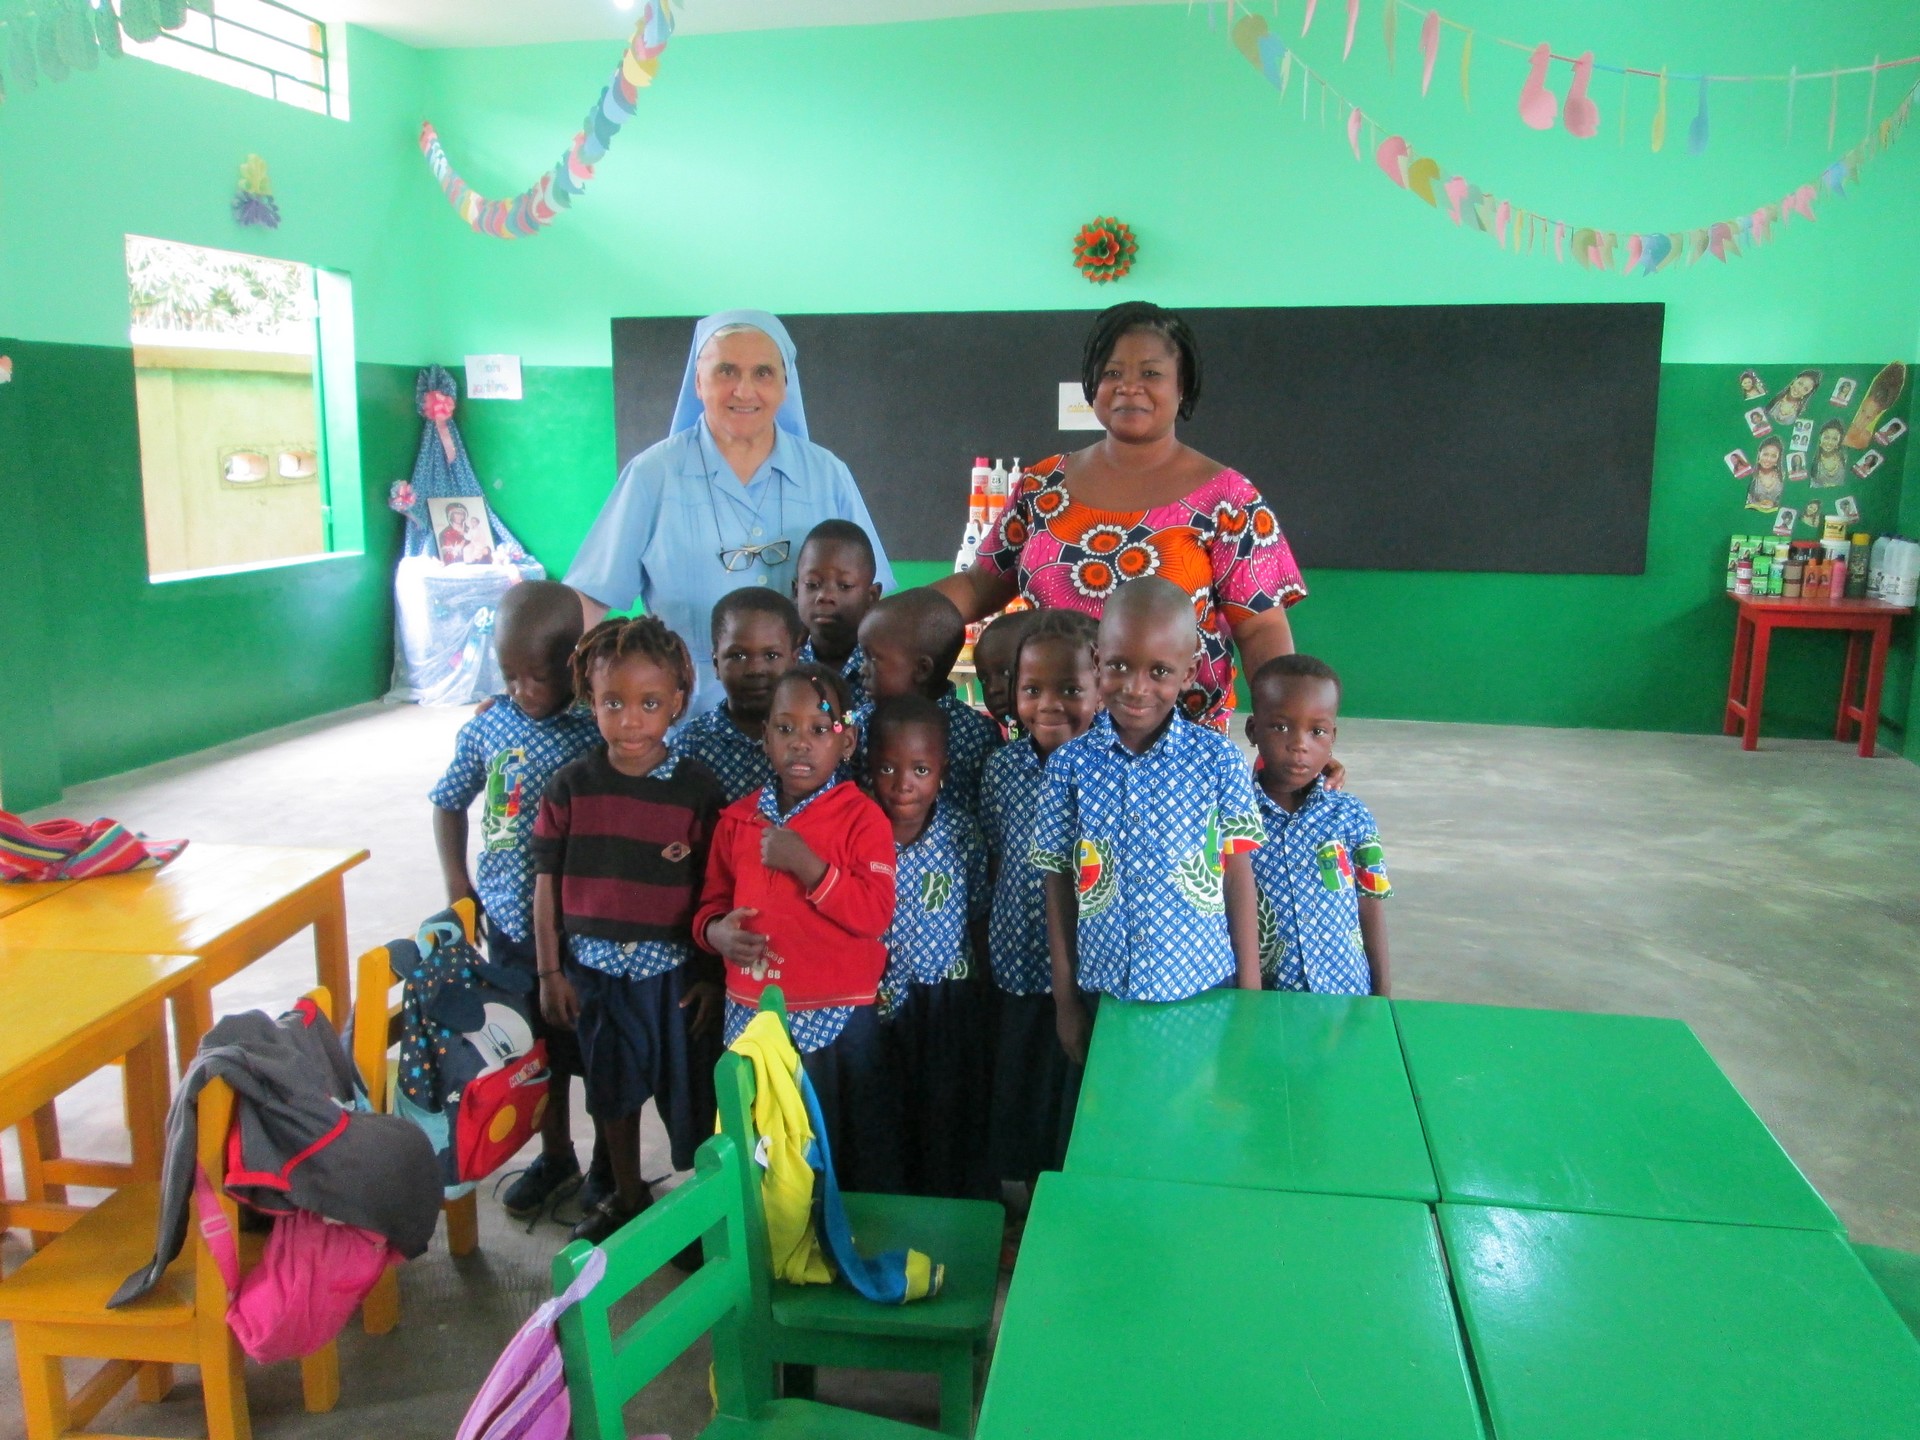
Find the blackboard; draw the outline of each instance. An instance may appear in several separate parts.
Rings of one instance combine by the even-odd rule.
[[[1645,564],[1664,306],[1656,303],[1185,309],[1204,357],[1203,395],[1181,438],[1248,476],[1274,507],[1302,565],[1332,568],[1638,574]],[[893,559],[952,560],[965,524],[969,474],[974,456],[1035,459],[1099,439],[1099,431],[1058,431],[1058,385],[1078,379],[1081,349],[1094,315],[1086,310],[783,315],[797,348],[811,436],[850,465]],[[686,362],[694,316],[613,320],[617,437],[623,461],[664,436]]]

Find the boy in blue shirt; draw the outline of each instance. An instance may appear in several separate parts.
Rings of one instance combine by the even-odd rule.
[[[868,733],[870,778],[875,799],[889,820],[896,848],[895,917],[882,939],[888,953],[877,1000],[895,1058],[905,1116],[900,1159],[911,1192],[953,1198],[992,1198],[998,1191],[987,1157],[992,1057],[991,987],[981,973],[989,898],[986,850],[973,817],[941,796],[949,722],[941,707],[923,695],[910,694],[883,701],[875,708]]]
[[[534,880],[529,844],[539,802],[553,773],[599,744],[599,731],[589,712],[575,708],[570,659],[583,631],[578,595],[558,582],[530,581],[511,587],[499,606],[493,636],[507,691],[462,726],[451,765],[430,793],[435,842],[449,902],[476,897],[484,916],[489,959],[536,974],[532,905]],[[545,1025],[536,999],[530,997],[534,1035],[546,1041],[552,1074],[549,1102],[542,1123],[542,1152],[506,1192],[502,1201],[509,1214],[524,1220],[583,1184],[570,1133],[568,1077],[584,1073],[573,1032]],[[468,808],[484,792],[479,859],[472,875],[468,868]],[[596,1189],[611,1182],[597,1138],[594,1164]]]
[[[1262,975],[1266,988],[1356,995],[1389,994],[1389,961],[1383,902],[1391,893],[1377,824],[1366,806],[1346,791],[1329,789],[1324,774],[1335,740],[1341,690],[1337,674],[1321,660],[1299,654],[1273,658],[1251,680],[1253,708],[1245,732],[1262,757],[1260,807],[1267,840],[1251,861],[1257,883]]]
[[[856,774],[863,762],[866,725],[876,702],[917,693],[936,703],[948,720],[946,775],[940,798],[971,815],[977,814],[981,777],[987,755],[1001,742],[997,725],[960,699],[949,677],[965,641],[965,624],[953,602],[931,588],[915,588],[894,593],[877,602],[862,621],[859,634],[868,700],[855,714],[862,738],[862,752],[855,757]]]
[[[775,781],[764,743],[765,726],[777,680],[793,666],[806,633],[793,601],[763,587],[744,587],[727,593],[714,607],[710,628],[714,669],[727,698],[721,704],[675,728],[668,742],[673,754],[696,759],[719,780],[728,804]]]
[[[1260,845],[1263,833],[1251,774],[1231,740],[1179,714],[1178,697],[1195,675],[1199,640],[1192,600],[1177,585],[1151,575],[1123,584],[1106,602],[1096,642],[1096,684],[1105,709],[1085,734],[1060,746],[1050,757],[1033,830],[1031,862],[1045,872],[1049,944],[1057,1029],[1070,1063],[1084,1067],[1093,1009],[1100,996],[1160,1002],[1180,1000],[1232,981],[1245,990],[1260,988],[1257,901],[1249,853]]]
[[[882,588],[876,579],[877,559],[871,536],[857,524],[842,519],[827,519],[811,528],[797,557],[793,596],[807,633],[797,655],[799,661],[822,664],[841,673],[853,691],[856,708],[870,699],[864,687],[864,658],[857,639],[864,616],[880,598]]]

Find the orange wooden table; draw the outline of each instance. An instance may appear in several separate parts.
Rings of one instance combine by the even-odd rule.
[[[192,956],[31,950],[0,951],[0,1076],[0,1128],[19,1126],[25,1195],[23,1202],[0,1195],[0,1228],[19,1225],[42,1235],[66,1229],[83,1211],[66,1203],[66,1184],[113,1188],[128,1182],[159,1180],[169,1091],[164,1003],[185,987],[197,962]],[[131,1140],[132,1163],[66,1159],[61,1152],[52,1101],[94,1072],[125,1060],[126,1108]]]
[[[178,1064],[183,1071],[213,1021],[211,990],[304,929],[313,928],[318,982],[329,990],[343,1015],[351,997],[343,875],[368,857],[364,850],[194,843],[165,868],[90,878],[0,920],[0,950],[104,951],[195,956],[197,963],[172,999]]]
[[[1835,729],[1835,740],[1848,741],[1857,730],[1861,757],[1874,755],[1885,663],[1893,622],[1913,608],[1870,599],[1823,599],[1735,596],[1738,618],[1722,733],[1742,735],[1742,749],[1757,749],[1772,632],[1776,629],[1842,630],[1849,632],[1847,659]],[[1856,704],[1855,696],[1864,680],[1864,693]]]

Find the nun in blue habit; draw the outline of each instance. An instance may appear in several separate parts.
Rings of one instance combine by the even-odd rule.
[[[670,434],[627,463],[565,577],[567,585],[609,610],[626,610],[637,599],[684,640],[696,664],[696,686],[686,719],[704,713],[724,699],[713,669],[710,628],[712,608],[724,594],[745,586],[762,586],[791,594],[802,542],[815,525],[832,517],[854,522],[873,539],[880,585],[891,591],[893,574],[855,480],[840,458],[809,440],[794,346],[780,319],[762,310],[729,310],[709,316],[697,323]]]

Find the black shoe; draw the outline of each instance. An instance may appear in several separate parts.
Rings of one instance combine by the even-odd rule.
[[[577,1160],[571,1152],[558,1156],[542,1152],[507,1189],[502,1198],[503,1208],[516,1220],[527,1220],[539,1214],[551,1203],[581,1188],[582,1178]]]
[[[597,1245],[603,1243],[651,1205],[651,1198],[635,1209],[629,1210],[621,1202],[616,1192],[607,1196],[585,1214],[581,1221],[574,1226],[570,1234],[570,1240],[584,1240]]]
[[[604,1167],[590,1166],[585,1178],[578,1191],[577,1202],[583,1214],[590,1212],[615,1193],[615,1186],[610,1166]]]

